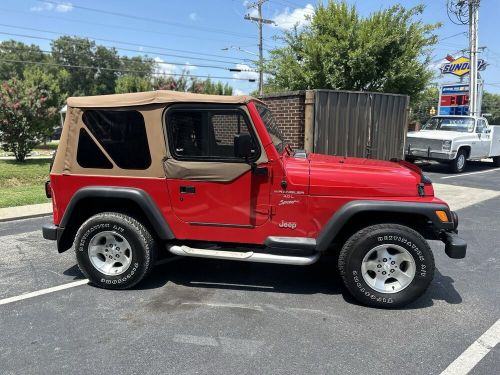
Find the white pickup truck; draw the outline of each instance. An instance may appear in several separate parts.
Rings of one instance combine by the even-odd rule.
[[[420,131],[408,133],[405,148],[405,156],[407,161],[414,161],[418,159],[433,160],[449,164],[450,168],[453,172],[459,173],[463,171],[468,160],[480,160],[486,158],[492,158],[495,166],[500,168],[500,126],[490,125],[484,117],[462,116],[450,116],[434,116],[424,125]]]

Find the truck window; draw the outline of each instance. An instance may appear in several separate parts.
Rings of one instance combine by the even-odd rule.
[[[422,130],[439,130],[446,131],[469,132],[473,132],[474,128],[474,119],[467,117],[432,117],[422,128]]]
[[[250,124],[244,112],[237,109],[178,109],[172,108],[167,113],[167,128],[170,150],[175,158],[181,160],[201,160],[237,162],[244,162],[243,159],[235,157],[234,144],[234,137],[239,134],[251,134],[253,138],[254,160],[256,160],[260,154],[258,143],[251,129]]]
[[[284,136],[282,135],[281,131],[277,125],[271,112],[267,107],[259,103],[254,103],[264,124],[269,134],[274,145],[279,153],[282,152],[285,144],[284,140]]]
[[[151,164],[151,158],[143,115],[139,112],[134,110],[86,110],[82,115],[83,122],[119,168],[126,169],[135,169],[140,170],[147,169]]]
[[[483,133],[486,129],[487,128],[485,120],[481,119],[478,119],[477,122],[476,133]]]

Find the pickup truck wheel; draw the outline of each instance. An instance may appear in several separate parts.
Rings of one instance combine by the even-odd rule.
[[[433,254],[426,240],[418,233],[410,228],[395,224],[380,224],[364,228],[356,233],[347,240],[342,249],[339,256],[339,270],[346,287],[356,300],[365,305],[374,307],[395,308],[403,306],[415,300],[424,293],[433,278],[435,265]]]
[[[109,289],[127,289],[140,282],[151,270],[155,262],[157,251],[154,239],[145,227],[135,219],[123,214],[107,212],[94,215],[81,225],[76,236],[75,249],[78,265],[83,274],[96,286]]]
[[[500,156],[497,156],[493,157],[493,163],[495,167],[500,167]]]
[[[450,166],[451,171],[455,173],[460,173],[464,171],[467,161],[467,156],[466,151],[462,149],[457,154],[455,159],[451,161]]]

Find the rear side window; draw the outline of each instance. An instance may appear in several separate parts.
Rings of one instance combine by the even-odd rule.
[[[113,165],[95,143],[85,129],[81,128],[80,130],[77,153],[77,161],[80,166],[84,168],[111,169]]]
[[[174,157],[181,160],[195,160],[239,162],[244,162],[243,159],[235,157],[234,142],[235,136],[239,134],[251,134],[253,138],[254,161],[258,157],[260,152],[256,139],[251,130],[249,122],[243,112],[237,109],[182,109],[172,109],[167,112],[167,130],[169,139],[170,149]]]
[[[144,119],[140,112],[132,110],[115,111],[105,110],[88,110],[83,113],[83,122],[102,146],[119,168],[126,169],[147,169],[151,164],[151,158],[145,126]]]

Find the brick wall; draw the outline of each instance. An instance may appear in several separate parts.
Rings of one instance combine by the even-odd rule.
[[[264,101],[273,114],[276,123],[282,131],[287,143],[288,143],[295,149],[304,149],[304,121],[305,117],[304,113],[305,91],[296,91],[284,93],[263,95],[259,98]]]

